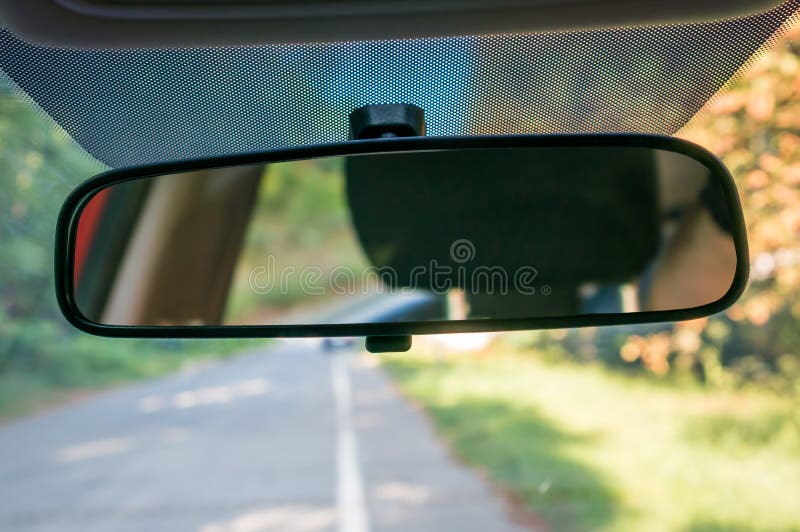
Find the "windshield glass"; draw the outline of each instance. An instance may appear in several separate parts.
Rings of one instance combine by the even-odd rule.
[[[197,530],[201,531],[444,530],[666,530],[795,529],[800,519],[800,335],[797,322],[800,312],[800,24],[794,22],[734,80],[728,83],[678,135],[710,149],[730,168],[742,193],[753,271],[743,299],[723,314],[695,321],[659,325],[414,338],[412,352],[399,355],[368,355],[359,339],[148,341],[88,337],[65,323],[55,305],[52,275],[54,225],[59,206],[71,188],[104,168],[5,80],[0,91],[0,162],[4,191],[0,199],[0,530]],[[316,211],[283,202],[301,215],[339,217],[330,191],[321,190]],[[248,302],[238,297],[229,312],[249,313]],[[351,256],[346,242],[329,251]],[[298,240],[315,244],[315,234],[297,234]],[[130,146],[108,148],[126,154]]]

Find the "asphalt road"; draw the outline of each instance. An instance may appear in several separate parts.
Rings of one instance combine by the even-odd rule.
[[[504,531],[519,530],[509,519],[503,502],[471,471],[455,463],[433,433],[426,419],[402,398],[370,357],[344,349],[327,355],[312,341],[283,342],[253,353],[107,393],[0,427],[0,531],[152,531],[251,532],[259,530],[364,532],[369,531]]]

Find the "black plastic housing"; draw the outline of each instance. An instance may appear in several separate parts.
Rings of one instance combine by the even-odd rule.
[[[92,334],[111,337],[192,338],[370,336],[392,336],[520,330],[614,325],[677,321],[699,318],[722,311],[735,302],[745,288],[749,271],[747,239],[739,197],[732,177],[721,161],[704,148],[690,142],[667,136],[637,134],[588,134],[584,135],[544,135],[384,138],[303,147],[134,167],[108,171],[81,184],[66,199],[58,218],[55,246],[55,282],[57,301],[66,319],[77,328]],[[716,302],[690,309],[535,318],[489,319],[472,319],[457,321],[437,321],[309,325],[212,326],[132,326],[102,325],[86,319],[79,311],[73,296],[74,244],[77,222],[82,209],[90,197],[98,190],[120,182],[147,177],[218,167],[255,164],[323,157],[410,151],[540,147],[600,147],[604,146],[651,148],[683,154],[705,165],[718,180],[731,211],[731,232],[737,252],[737,265],[733,281],[727,293]]]

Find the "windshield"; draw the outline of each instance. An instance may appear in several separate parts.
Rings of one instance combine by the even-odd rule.
[[[667,530],[794,529],[800,518],[800,349],[800,133],[800,24],[792,22],[676,134],[706,147],[723,159],[739,185],[748,229],[752,267],[748,290],[738,304],[711,318],[673,324],[491,334],[418,337],[410,354],[369,355],[357,339],[150,341],[88,337],[65,324],[55,305],[52,283],[52,246],[56,212],[70,188],[104,168],[5,80],[0,91],[0,165],[5,189],[0,206],[0,530],[37,530],[362,531],[371,530]],[[338,214],[324,190],[307,205],[284,202],[299,217]],[[318,242],[313,234],[299,234],[326,258],[347,254],[349,248],[334,240]],[[125,160],[135,149],[116,145],[103,154]],[[237,297],[229,312],[250,312],[246,298]],[[287,190],[263,191],[279,199]],[[157,138],[166,150],[171,139]]]

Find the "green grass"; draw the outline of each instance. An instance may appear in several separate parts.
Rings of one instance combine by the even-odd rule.
[[[49,405],[62,402],[70,397],[68,390],[49,384],[45,379],[29,373],[19,372],[11,372],[0,375],[0,420],[6,419],[28,413]]]
[[[534,352],[495,348],[481,355],[437,357],[422,352],[383,358],[386,367],[407,394],[425,407],[442,436],[465,462],[485,471],[496,482],[520,496],[556,530],[800,530],[800,416],[797,405],[760,391],[709,391],[695,385],[670,386],[647,377],[621,375],[598,366],[564,362],[546,362]]]

